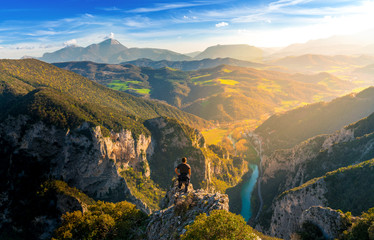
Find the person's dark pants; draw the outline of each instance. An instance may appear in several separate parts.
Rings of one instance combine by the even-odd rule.
[[[184,175],[180,174],[182,175],[179,175],[178,180],[178,188],[181,189],[183,183],[185,184],[185,188],[184,192],[186,193],[187,192],[190,179],[189,180],[188,176]]]

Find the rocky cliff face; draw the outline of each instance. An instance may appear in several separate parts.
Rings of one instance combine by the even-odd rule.
[[[317,181],[307,186],[303,186],[291,190],[284,193],[274,201],[273,206],[274,212],[271,219],[270,234],[285,239],[292,239],[293,234],[301,230],[304,223],[312,224],[318,227],[322,232],[325,238],[330,239],[336,239],[341,234],[345,227],[345,221],[342,213],[328,207],[328,201],[325,196],[325,195],[328,190],[324,179],[320,177]]]
[[[303,212],[300,219],[299,223],[300,227],[304,223],[308,222],[313,224],[319,228],[327,239],[334,239],[338,238],[341,233],[345,228],[345,222],[344,217],[342,213],[327,207],[313,206]]]
[[[152,134],[152,146],[154,150],[154,154],[148,158],[151,169],[151,178],[162,187],[166,189],[169,187],[171,179],[175,176],[174,169],[181,161],[181,157],[187,157],[188,161],[192,168],[192,173],[191,182],[198,188],[202,188],[208,191],[217,191],[214,181],[217,179],[224,182],[229,186],[235,186],[244,174],[248,172],[248,163],[239,157],[220,156],[206,146],[203,136],[199,131],[188,126],[177,122],[175,120],[166,118],[158,118],[147,120],[145,124]]]
[[[286,149],[278,150],[268,155],[262,155],[262,161],[263,173],[261,185],[263,195],[268,196],[265,200],[263,212],[269,217],[271,216],[271,222],[263,221],[257,228],[268,229],[271,234],[285,238],[290,237],[290,233],[298,228],[303,212],[314,206],[330,207],[325,199],[326,187],[323,179],[318,180],[318,182],[305,188],[301,188],[303,184],[312,179],[322,176],[328,172],[344,167],[362,162],[372,158],[374,153],[374,141],[369,127],[366,134],[362,134],[355,138],[355,133],[356,127],[346,127],[330,135],[321,135],[310,139],[290,149]],[[292,188],[301,189],[297,191],[287,191]],[[286,194],[282,194],[282,198],[276,197],[287,190]],[[321,216],[322,220],[326,216]]]
[[[193,222],[196,216],[202,213],[206,213],[207,215],[214,210],[224,210],[228,211],[229,207],[229,200],[226,194],[215,193],[213,194],[200,189],[198,190],[193,190],[191,184],[188,193],[185,194],[184,192],[177,189],[177,183],[175,180],[174,184],[168,193],[164,200],[164,205],[165,209],[156,212],[151,215],[149,223],[146,230],[148,240],[170,240],[179,239],[179,236],[185,232],[185,227]]]
[[[196,186],[203,187],[202,183],[209,181],[209,162],[204,155],[201,149],[205,147],[205,141],[201,133],[195,129],[177,122],[175,120],[163,118],[157,118],[146,121],[146,125],[152,134],[152,145],[154,148],[154,154],[148,159],[152,170],[151,175],[152,179],[166,189],[169,185],[171,180],[175,174],[174,169],[181,161],[181,157],[187,157],[189,165],[193,166],[193,172],[191,182]]]
[[[43,173],[58,179],[62,179],[71,185],[81,190],[90,196],[98,199],[114,201],[129,199],[136,203],[138,207],[149,213],[149,210],[146,205],[133,197],[125,181],[119,174],[121,170],[132,167],[143,171],[145,175],[149,176],[150,172],[146,157],[146,152],[153,153],[149,151],[151,138],[147,136],[141,135],[134,138],[129,130],[123,130],[118,133],[111,132],[109,136],[103,136],[100,127],[91,128],[88,124],[84,124],[78,128],[69,130],[61,129],[39,122],[30,124],[29,118],[25,116],[20,116],[16,118],[10,117],[0,125],[0,129],[2,141],[7,143],[9,150],[6,157],[11,161],[12,155],[23,152],[37,161],[47,161],[49,166],[49,172]]]
[[[301,188],[300,190],[296,190],[280,196],[279,198],[275,200],[272,207],[274,210],[271,220],[271,224],[269,229],[269,233],[274,236],[286,239],[290,239],[292,233],[296,232],[299,228],[299,224],[301,220],[303,212],[314,206],[327,206],[327,201],[324,196],[326,189],[323,179],[320,179],[318,182],[305,188]]]
[[[326,151],[329,153],[333,152],[332,146],[335,144],[348,142],[354,139],[354,131],[351,129],[348,130],[344,128],[330,135],[321,135],[312,138],[293,147],[295,148],[278,150],[268,156],[263,155],[262,160],[262,164],[264,171],[262,178],[262,180],[265,184],[269,179],[273,179],[276,174],[282,171],[287,171],[287,178],[280,192],[284,191],[291,188],[296,187],[302,184],[306,181],[306,174],[305,164],[309,161],[311,161],[319,155],[321,151]]]

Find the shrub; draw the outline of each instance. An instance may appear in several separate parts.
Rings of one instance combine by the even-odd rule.
[[[117,203],[108,203],[99,201],[95,204],[89,206],[88,211],[84,213],[77,211],[71,213],[67,213],[62,216],[62,225],[56,230],[54,239],[114,239],[137,239],[138,235],[138,231],[142,226],[147,216],[139,210],[135,208],[135,205],[125,201]]]
[[[203,240],[231,240],[247,240],[258,239],[258,236],[253,233],[253,229],[245,222],[243,217],[223,210],[215,210],[211,212],[210,216],[208,216],[204,213],[197,216],[194,222],[186,228],[187,230],[181,237],[182,240],[192,240],[196,239]]]

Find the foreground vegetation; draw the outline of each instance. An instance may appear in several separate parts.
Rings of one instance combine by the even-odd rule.
[[[62,225],[56,230],[54,239],[105,239],[109,240],[124,239],[143,239],[141,228],[144,226],[147,215],[134,207],[136,206],[128,202],[110,203],[99,201],[97,203],[89,206],[88,211],[83,213],[79,211],[64,214],[62,217]]]
[[[137,198],[145,202],[148,206],[150,208],[154,211],[155,210],[159,210],[160,208],[159,204],[160,204],[162,198],[165,196],[166,192],[157,185],[153,180],[148,177],[145,177],[141,172],[135,171],[131,168],[124,170],[121,174],[125,179],[127,184],[130,189],[132,194]]]
[[[186,231],[181,237],[182,240],[194,240],[198,239],[205,240],[253,240],[258,239],[258,235],[259,233],[246,224],[243,217],[223,210],[213,210],[208,217],[205,213],[198,215],[192,224],[186,227]],[[268,237],[260,233],[261,239],[268,240],[275,239],[277,238]]]

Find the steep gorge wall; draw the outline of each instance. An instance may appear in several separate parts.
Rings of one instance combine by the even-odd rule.
[[[261,184],[263,195],[267,197],[263,211],[262,219],[271,218],[271,222],[262,221],[257,227],[260,229],[266,230],[273,235],[281,237],[290,238],[290,233],[300,226],[299,221],[306,210],[316,206],[329,207],[329,203],[325,199],[326,188],[323,179],[312,185],[297,191],[287,191],[293,188],[297,189],[309,180],[322,176],[328,172],[373,158],[374,154],[374,136],[369,132],[365,134],[355,137],[355,127],[346,127],[341,130],[329,135],[321,135],[310,139],[298,145],[291,149],[286,149],[278,150],[271,154],[263,156],[262,166],[264,170]],[[287,194],[282,194],[281,198],[277,196],[286,191]]]
[[[211,149],[207,147],[202,134],[197,130],[168,118],[154,118],[156,119],[147,120],[145,124],[152,134],[152,146],[154,149],[154,154],[148,158],[151,169],[151,178],[157,183],[165,189],[169,188],[171,179],[175,176],[174,169],[181,161],[181,157],[187,157],[188,161],[192,169],[191,183],[198,188],[202,188],[208,191],[217,191],[216,184],[219,181],[228,186],[232,186],[236,185],[244,174],[248,172],[248,163],[243,159],[239,157],[220,156]]]
[[[203,182],[209,181],[209,163],[201,149],[205,147],[205,141],[201,133],[195,129],[177,122],[173,119],[159,118],[154,118],[156,119],[147,120],[145,124],[152,134],[152,145],[154,148],[154,154],[149,159],[150,166],[152,170],[151,175],[152,179],[166,189],[170,186],[171,179],[175,176],[174,169],[181,161],[181,157],[187,157],[189,164],[193,167],[192,171],[191,182],[199,188],[204,187]]]
[[[141,170],[148,176],[150,171],[145,154],[150,146],[151,140],[150,136],[140,135],[134,138],[129,130],[122,130],[118,133],[112,132],[107,137],[102,135],[100,126],[92,128],[86,123],[76,129],[61,129],[46,124],[42,122],[30,123],[28,117],[24,116],[20,116],[16,118],[10,117],[0,125],[1,140],[9,145],[9,150],[6,157],[11,164],[12,155],[22,152],[40,162],[46,162],[49,166],[49,172],[44,173],[45,175],[63,180],[69,184],[81,190],[90,196],[102,200],[119,201],[127,199],[132,200],[140,208],[149,213],[148,207],[139,200],[133,197],[124,179],[120,175],[120,171],[129,167]]]

